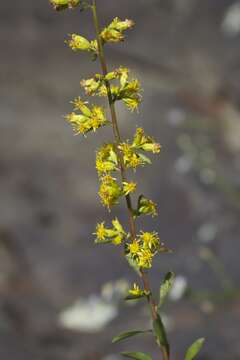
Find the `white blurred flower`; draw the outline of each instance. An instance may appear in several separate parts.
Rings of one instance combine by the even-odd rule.
[[[170,125],[175,126],[173,127],[179,126],[183,123],[186,117],[186,115],[184,111],[180,109],[176,108],[174,108],[169,111],[167,115],[167,119]]]
[[[176,301],[180,300],[183,296],[187,288],[187,280],[184,276],[180,275],[177,275],[175,279],[173,285],[173,286],[170,292],[169,297],[172,301]]]
[[[183,174],[189,172],[191,169],[193,165],[193,163],[192,159],[188,156],[180,156],[175,163],[175,170],[179,173]]]
[[[127,280],[123,279],[120,279],[114,282],[107,282],[107,283],[103,285],[101,292],[102,298],[107,301],[110,302],[119,302],[127,293],[129,288],[129,284]]]
[[[85,332],[92,333],[100,331],[110,322],[117,317],[118,313],[117,306],[108,302],[107,302],[98,296],[93,295],[86,299],[80,299],[71,306],[60,313],[59,317],[59,321],[61,325],[65,328],[73,330],[77,330]]]
[[[198,239],[203,243],[208,243],[214,240],[216,237],[218,230],[217,225],[213,223],[205,223],[198,229],[197,234]]]
[[[225,15],[224,19],[222,23],[222,29],[226,34],[230,36],[234,36],[238,34],[240,31],[240,3],[238,2],[236,3],[235,3],[229,7]]]

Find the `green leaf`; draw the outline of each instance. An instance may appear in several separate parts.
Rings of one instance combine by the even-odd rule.
[[[134,261],[127,253],[125,256],[129,264],[135,271],[140,277],[141,273],[140,275],[140,269],[136,262],[137,261]]]
[[[138,153],[139,157],[144,161],[144,163],[151,165],[152,163],[150,159],[145,155],[141,154],[143,153]]]
[[[120,334],[120,335],[113,338],[112,343],[116,343],[126,339],[130,337],[136,336],[136,335],[148,333],[152,332],[152,330],[134,330],[126,332]]]
[[[102,240],[100,241],[96,239],[95,242],[95,244],[108,244],[112,243],[112,240],[106,239],[107,240]]]
[[[186,354],[184,360],[190,360],[194,359],[201,349],[204,343],[205,339],[204,338],[200,338],[194,342],[188,349]]]
[[[137,360],[152,360],[152,357],[149,355],[145,353],[141,352],[122,352],[121,354],[122,356]]]
[[[173,285],[175,278],[175,274],[172,272],[168,272],[165,277],[163,283],[160,287],[160,293],[159,308],[162,306],[166,299]]]
[[[165,328],[160,316],[158,313],[157,319],[153,321],[153,328],[156,339],[157,344],[161,347],[167,348],[166,349],[169,354],[169,346],[166,333]]]
[[[80,5],[80,12],[81,12],[89,8],[90,8],[90,4],[86,1],[83,1]]]
[[[148,295],[144,294],[140,294],[142,295],[127,295],[125,298],[125,300],[135,300],[146,297]]]

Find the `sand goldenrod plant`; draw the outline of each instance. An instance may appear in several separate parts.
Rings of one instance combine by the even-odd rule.
[[[144,128],[137,128],[131,140],[123,140],[121,136],[114,103],[121,100],[131,112],[137,110],[142,99],[140,81],[131,77],[129,69],[124,67],[108,70],[105,54],[105,46],[118,43],[124,41],[126,31],[132,29],[135,25],[133,21],[128,19],[122,20],[116,17],[104,28],[100,27],[97,9],[97,0],[49,0],[54,9],[58,11],[67,9],[86,10],[91,11],[96,38],[90,40],[79,34],[71,34],[67,42],[68,46],[75,52],[85,52],[90,54],[92,59],[100,62],[101,72],[96,74],[89,78],[81,80],[81,85],[86,96],[105,98],[109,109],[108,117],[104,107],[90,103],[83,98],[78,97],[72,101],[73,111],[66,116],[66,120],[71,124],[75,133],[84,136],[90,132],[97,132],[102,126],[108,126],[112,128],[113,138],[101,146],[96,153],[96,167],[99,179],[99,196],[103,206],[110,210],[123,198],[125,198],[128,217],[128,229],[125,229],[117,218],[113,218],[112,223],[108,225],[103,221],[97,224],[94,234],[96,244],[111,244],[122,247],[123,252],[129,264],[135,269],[139,276],[139,283],[134,283],[125,300],[145,298],[149,306],[152,326],[151,330],[139,330],[127,331],[114,338],[112,342],[118,342],[139,334],[152,333],[161,351],[162,360],[170,360],[170,348],[165,328],[160,315],[161,308],[174,281],[174,275],[171,271],[166,275],[160,287],[160,298],[158,302],[154,299],[149,280],[148,272],[152,267],[154,258],[170,250],[163,244],[157,232],[141,230],[137,232],[136,221],[143,215],[157,216],[157,206],[155,202],[142,195],[139,196],[136,205],[134,205],[131,196],[137,189],[137,183],[128,179],[127,175],[131,170],[135,171],[139,167],[152,164],[148,154],[158,155],[161,150],[160,144],[151,136],[145,133]],[[192,360],[201,349],[204,339],[198,339],[187,351],[185,360]],[[121,352],[124,357],[140,360],[152,360],[151,356],[143,352]]]

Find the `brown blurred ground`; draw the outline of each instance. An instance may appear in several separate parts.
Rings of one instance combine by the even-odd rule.
[[[0,39],[1,43],[0,92],[1,111],[0,128],[0,235],[1,246],[0,262],[0,358],[6,360],[46,359],[50,360],[103,359],[125,347],[110,345],[110,339],[117,333],[147,320],[144,314],[136,319],[137,309],[128,310],[98,335],[75,333],[60,329],[57,324],[57,313],[78,298],[98,291],[105,282],[123,277],[134,278],[117,250],[110,248],[99,248],[93,245],[92,233],[96,222],[105,217],[105,212],[96,199],[97,180],[94,168],[94,149],[111,134],[106,130],[85,139],[73,136],[62,115],[70,111],[69,101],[79,94],[79,80],[93,73],[99,65],[90,63],[87,56],[72,54],[63,43],[66,34],[77,31],[92,36],[90,16],[73,12],[55,14],[46,1],[24,1],[12,2],[0,1]],[[156,227],[165,243],[175,251],[172,255],[162,256],[151,275],[157,291],[161,276],[170,269],[185,276],[193,289],[221,291],[219,280],[199,255],[201,227],[206,223],[216,229],[215,237],[205,239],[227,270],[227,274],[237,285],[240,273],[239,264],[240,153],[239,72],[240,36],[229,37],[222,31],[221,25],[227,9],[234,1],[204,0],[200,2],[192,0],[111,1],[101,0],[101,15],[105,24],[115,16],[133,18],[138,26],[129,34],[127,43],[107,49],[110,66],[127,65],[142,82],[144,89],[144,101],[138,117],[117,106],[123,135],[131,134],[137,123],[160,140],[163,150],[159,161],[154,161],[153,167],[139,171],[141,191],[159,202],[160,220],[148,220],[145,225]],[[174,359],[181,359],[185,348],[197,337],[206,336],[207,342],[200,359],[240,360],[239,325],[239,295],[230,299],[215,305],[211,313],[202,310],[203,305],[189,300],[170,305],[165,312],[176,321],[170,333]],[[135,345],[154,354],[155,348],[151,340],[135,340]]]

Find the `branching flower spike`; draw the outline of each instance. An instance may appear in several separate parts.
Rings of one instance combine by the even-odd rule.
[[[124,224],[117,218],[113,218],[111,225],[105,225],[105,221],[99,222],[96,226],[94,234],[96,244],[111,244],[122,248],[122,252],[127,261],[139,275],[139,284],[135,283],[126,295],[126,300],[137,300],[144,297],[149,307],[152,325],[150,332],[154,335],[157,345],[160,349],[162,360],[170,360],[170,349],[164,325],[160,315],[161,306],[170,288],[174,278],[174,274],[170,272],[166,276],[160,288],[160,297],[158,306],[151,289],[148,273],[155,262],[159,260],[161,255],[170,251],[162,242],[157,232],[143,229],[137,232],[136,221],[143,216],[157,216],[157,204],[143,194],[139,195],[135,204],[132,198],[132,194],[137,192],[137,183],[130,178],[140,167],[150,165],[151,161],[149,155],[159,155],[162,146],[150,135],[146,134],[143,128],[137,128],[131,139],[122,139],[120,132],[115,106],[116,101],[121,101],[131,111],[137,110],[142,99],[142,95],[140,83],[137,79],[131,77],[129,69],[124,67],[117,67],[108,71],[104,47],[124,41],[126,37],[126,31],[133,28],[134,22],[128,19],[124,20],[115,17],[109,24],[101,29],[97,11],[97,0],[84,1],[80,0],[49,0],[55,11],[73,9],[82,11],[87,10],[91,11],[96,38],[90,40],[81,34],[71,34],[66,42],[72,51],[77,53],[81,52],[90,53],[94,60],[99,59],[101,72],[80,81],[85,96],[102,98],[105,102],[105,107],[89,103],[78,96],[73,102],[73,111],[65,117],[73,128],[75,134],[86,136],[88,132],[97,133],[99,129],[107,125],[112,128],[112,139],[108,139],[96,152],[96,168],[99,179],[99,196],[102,203],[109,211],[125,198],[128,221],[128,225]],[[204,340],[200,339],[189,348],[185,359],[192,359],[196,356]],[[151,360],[151,355],[140,352],[125,352],[121,354],[127,358]],[[115,338],[114,342],[122,340],[140,333],[143,334],[150,331],[135,330],[126,332]],[[105,110],[108,106],[110,115],[108,119]]]

